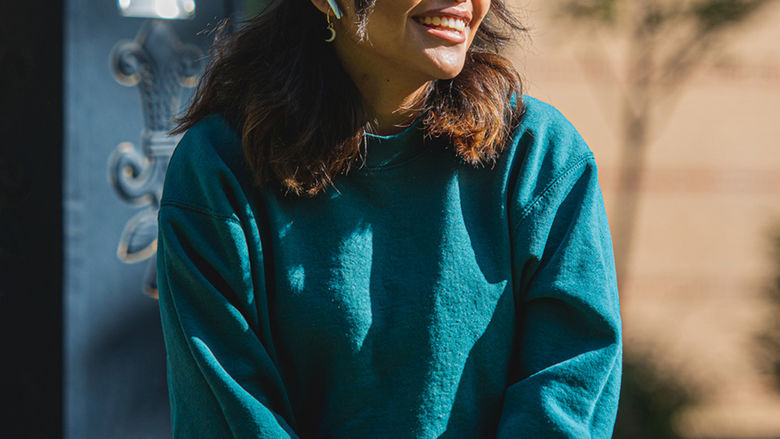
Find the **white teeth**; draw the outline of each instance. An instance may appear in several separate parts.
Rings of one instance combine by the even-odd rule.
[[[441,17],[435,16],[433,17],[427,16],[416,19],[420,22],[426,25],[429,25],[445,27],[459,32],[463,32],[467,26],[464,20],[452,17]]]

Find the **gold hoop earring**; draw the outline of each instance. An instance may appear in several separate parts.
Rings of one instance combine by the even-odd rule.
[[[336,36],[336,32],[332,22],[330,20],[330,10],[328,10],[327,15],[327,25],[326,30],[330,33],[328,38],[325,39],[325,41],[330,43],[334,41]]]

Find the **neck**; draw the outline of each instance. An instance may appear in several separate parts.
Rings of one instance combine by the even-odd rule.
[[[404,84],[396,83],[390,78],[364,78],[364,80],[356,83],[371,118],[371,126],[373,134],[386,135],[398,133],[411,124],[421,114],[420,102],[428,87],[428,83],[418,84]]]
[[[420,104],[429,86],[431,80],[420,75],[399,74],[405,70],[397,66],[389,65],[378,68],[376,64],[370,69],[366,68],[365,58],[356,56],[355,46],[339,50],[338,44],[336,48],[342,65],[357,87],[362,97],[370,118],[371,132],[380,135],[388,135],[395,134],[412,124],[421,113]]]

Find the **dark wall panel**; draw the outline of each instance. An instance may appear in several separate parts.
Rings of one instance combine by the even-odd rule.
[[[145,438],[170,437],[169,417],[163,345],[157,303],[140,292],[147,262],[128,264],[117,259],[117,246],[126,223],[142,208],[124,203],[109,185],[108,170],[109,159],[120,143],[129,142],[139,149],[143,124],[139,88],[122,86],[115,80],[109,67],[109,56],[118,40],[133,40],[146,19],[120,17],[116,1],[70,0],[65,4],[64,117],[64,330],[64,437],[76,439],[103,438]],[[225,5],[222,1],[198,2],[195,20],[169,22],[182,41],[207,49],[209,36],[197,33],[226,15]]]
[[[62,428],[61,405],[62,335],[62,233],[61,229],[62,101],[62,2],[57,0],[0,1],[0,16],[4,18],[0,31],[0,302],[1,392],[5,402],[0,417],[4,437],[21,438],[55,438],[60,436]]]

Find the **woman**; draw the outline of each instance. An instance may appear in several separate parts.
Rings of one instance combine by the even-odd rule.
[[[572,126],[553,108],[522,94],[517,72],[497,53],[509,31],[521,29],[501,0],[325,0],[277,0],[234,34],[221,38],[194,100],[179,129],[187,131],[170,162],[159,216],[158,281],[166,350],[174,437],[301,438],[491,438],[610,437],[616,413],[621,367],[621,328],[611,242],[593,155]]]

